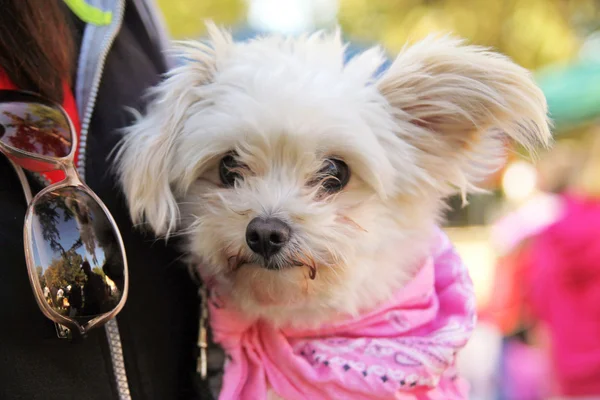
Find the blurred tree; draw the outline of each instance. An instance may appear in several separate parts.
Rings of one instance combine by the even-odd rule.
[[[70,248],[63,257],[54,259],[51,265],[46,270],[43,277],[47,285],[56,289],[61,288],[65,289],[67,285],[75,283],[82,284],[86,281],[85,275],[81,268],[83,260],[82,256]]]
[[[237,24],[244,19],[246,10],[246,0],[158,0],[158,4],[164,15],[169,30],[174,39],[196,38],[205,32],[204,21],[210,19],[216,23],[228,26],[232,26]]]
[[[381,42],[389,51],[396,52],[408,41],[413,41],[433,32],[450,33],[465,37],[471,42],[492,47],[508,55],[521,65],[531,69],[573,57],[579,46],[580,36],[585,35],[598,28],[600,17],[600,3],[596,0],[341,0],[339,21],[346,32],[352,36]]]
[[[60,226],[60,220],[66,222],[72,219],[74,215],[72,211],[67,207],[62,197],[57,197],[56,201],[39,201],[35,206],[35,214],[42,229],[42,234],[43,238],[54,252],[58,252],[65,258],[67,250],[64,248],[58,227]],[[78,248],[83,244],[79,238],[73,245],[73,250]]]

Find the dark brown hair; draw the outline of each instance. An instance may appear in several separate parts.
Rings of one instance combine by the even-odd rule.
[[[62,86],[63,82],[70,83],[74,64],[74,43],[71,26],[62,0],[0,0],[0,67],[14,84],[20,89],[33,91],[55,101],[62,102],[63,95]]]

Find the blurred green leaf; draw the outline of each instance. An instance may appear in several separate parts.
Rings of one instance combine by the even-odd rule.
[[[197,38],[205,32],[205,27],[204,22],[212,19],[215,23],[227,26],[233,26],[245,20],[246,4],[244,0],[158,0],[158,4],[161,9],[164,16],[171,35],[174,39],[180,39]]]

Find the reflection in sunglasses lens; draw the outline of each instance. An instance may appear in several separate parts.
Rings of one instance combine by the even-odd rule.
[[[37,286],[42,291],[45,300],[57,313],[73,318],[83,325],[95,317],[111,311],[117,306],[123,295],[125,279],[124,260],[117,234],[110,221],[98,203],[82,188],[64,187],[46,193],[35,202],[30,229],[32,252],[36,268]]]
[[[69,123],[60,109],[37,103],[19,102],[0,103],[0,141],[9,146],[36,155],[59,157],[66,157],[70,153],[72,146],[72,138]]]

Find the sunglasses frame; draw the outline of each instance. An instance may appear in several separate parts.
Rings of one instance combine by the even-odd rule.
[[[111,213],[101,200],[81,179],[74,164],[74,155],[78,145],[78,140],[75,129],[71,120],[62,106],[39,96],[34,93],[24,91],[0,90],[0,104],[10,102],[18,102],[40,104],[60,111],[67,122],[71,138],[71,148],[69,154],[63,157],[52,157],[33,154],[8,145],[0,141],[0,152],[5,154],[15,169],[21,183],[28,205],[24,223],[24,239],[25,255],[28,274],[35,298],[41,311],[48,319],[69,329],[72,338],[83,336],[91,329],[100,326],[116,316],[122,309],[128,297],[129,283],[129,274],[126,254],[124,245],[120,231]],[[92,198],[101,208],[114,231],[123,259],[124,286],[120,301],[111,311],[99,315],[82,325],[73,318],[64,316],[57,312],[46,302],[42,288],[37,282],[38,280],[33,252],[33,240],[30,235],[33,222],[34,206],[41,197],[48,193],[66,187],[72,187],[84,192]],[[43,189],[33,198],[29,183],[24,173],[23,168],[36,172],[44,171],[62,170],[65,174],[65,179],[49,185]],[[61,336],[60,330],[57,326],[57,333]]]

